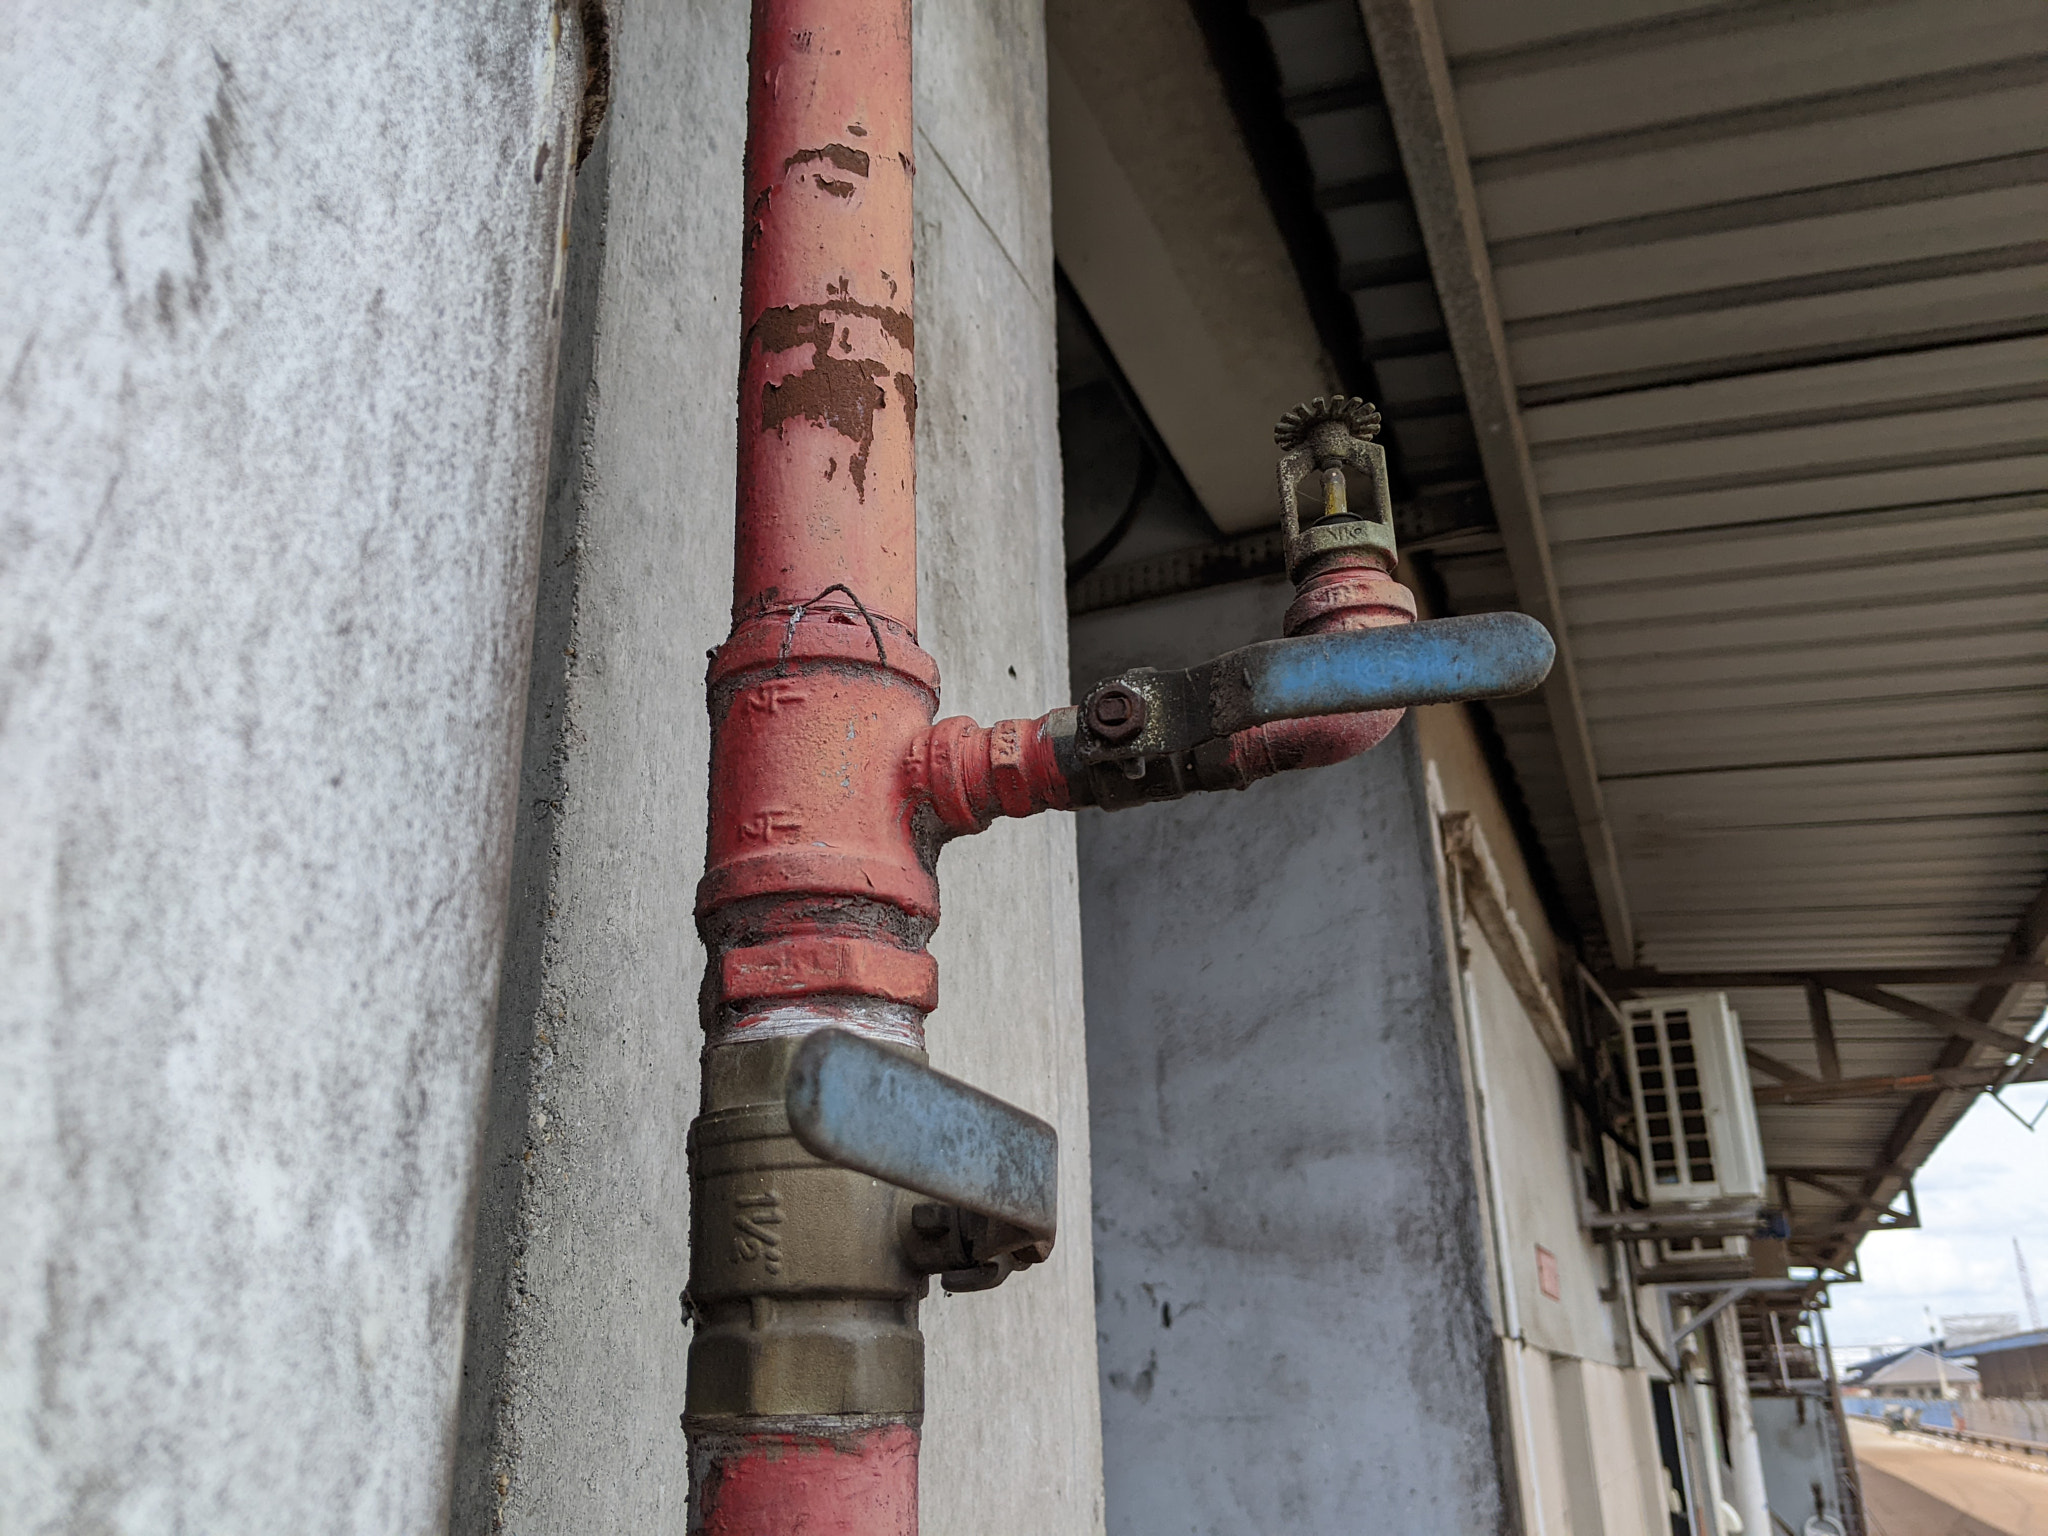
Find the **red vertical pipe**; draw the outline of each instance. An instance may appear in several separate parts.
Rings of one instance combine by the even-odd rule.
[[[693,1531],[705,1536],[917,1536],[917,1431],[899,1423],[852,1429],[840,1434],[766,1433],[727,1437],[700,1437],[692,1445]]]
[[[916,620],[912,278],[912,122],[910,12],[906,0],[758,0],[754,6],[746,163],[747,212],[742,287],[743,349],[739,401],[739,527],[735,576],[736,618],[845,586],[872,613],[914,632]]]
[[[922,939],[937,919],[937,886],[912,837],[901,763],[936,707],[937,670],[916,644],[910,13],[907,0],[755,0],[750,75],[740,375],[734,633],[712,663],[714,733],[710,868],[700,895],[700,919],[755,898],[848,898],[892,907],[904,920],[867,924],[872,943],[842,942],[807,922],[763,935],[720,962],[729,997],[799,996],[823,990],[807,973],[821,969],[842,978],[837,988],[930,1009],[933,989]]]
[[[937,670],[916,643],[910,7],[907,0],[754,0],[749,82],[733,632],[712,658],[709,850],[697,917],[712,960],[705,998],[708,1085],[712,1057],[832,1023],[915,1048],[935,998],[935,968],[923,945],[939,915],[931,849],[919,846],[903,767],[937,707]],[[789,1405],[691,1420],[691,1530],[717,1536],[916,1536],[918,1398],[872,1413],[846,1411],[857,1370],[810,1393],[756,1380],[743,1387]],[[787,1302],[767,1284],[753,1303],[756,1329],[776,1322]],[[786,1229],[780,1238],[795,1253],[807,1234]],[[705,1111],[761,1113],[707,1099]],[[721,1231],[692,1241],[731,1242]]]
[[[811,964],[878,984],[839,987],[929,1009],[934,1004],[922,939],[938,918],[936,883],[912,836],[901,765],[937,705],[937,670],[916,643],[910,22],[908,0],[755,0],[750,77],[740,371],[734,633],[714,658],[710,868],[700,894],[700,921],[743,900],[802,896],[882,902],[905,920],[867,925],[885,947],[911,946],[914,959],[808,937],[793,953],[789,933],[762,935],[721,972],[741,996],[798,996],[821,989],[805,979]],[[706,927],[715,956],[724,941]]]

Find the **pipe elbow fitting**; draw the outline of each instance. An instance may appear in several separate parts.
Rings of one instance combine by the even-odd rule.
[[[1279,721],[1237,732],[1230,737],[1222,771],[1239,788],[1281,772],[1336,765],[1371,749],[1391,734],[1406,713],[1399,709]],[[1297,598],[1284,616],[1283,631],[1289,637],[1413,624],[1418,616],[1413,594],[1378,563],[1359,558],[1334,561],[1302,581]]]
[[[1401,721],[1407,711],[1398,709],[1277,722],[1244,730],[1230,737],[1225,769],[1242,786],[1281,772],[1335,765],[1365,752],[1383,741]]]

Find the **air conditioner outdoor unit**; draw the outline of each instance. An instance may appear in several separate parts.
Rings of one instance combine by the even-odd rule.
[[[1636,1000],[1624,1006],[1629,1036],[1628,1061],[1649,1203],[1656,1207],[1761,1198],[1765,1188],[1765,1169],[1738,1017],[1721,992]],[[1667,1237],[1660,1246],[1666,1262],[1716,1261],[1746,1256],[1748,1240],[1739,1236]]]

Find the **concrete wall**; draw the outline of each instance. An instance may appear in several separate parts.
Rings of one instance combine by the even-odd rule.
[[[35,5],[12,10],[0,126],[15,165],[0,194],[0,256],[16,287],[0,323],[0,764],[11,802],[0,828],[0,1190],[0,1531],[421,1532],[443,1521],[468,1262],[468,1210],[501,942],[553,365],[554,303],[581,70],[575,31],[540,0],[300,7],[195,1],[173,7]]]
[[[1179,469],[1219,528],[1233,532],[1268,526],[1277,519],[1270,452],[1272,423],[1298,401],[1339,388],[1336,366],[1328,359],[1194,9],[1180,0],[1049,0],[1055,234],[1061,263]]]
[[[706,4],[620,5],[613,14],[610,118],[581,179],[572,244],[506,957],[479,1212],[453,1527],[456,1534],[682,1527],[688,1495],[681,1417],[688,1341],[678,1302],[687,1274],[689,1200],[684,1137],[698,1098],[697,992],[704,964],[691,913],[703,861],[708,745],[703,658],[727,631],[732,559],[734,430],[747,34],[746,7]]]
[[[1068,699],[1043,9],[1032,0],[921,0],[915,11],[921,641],[941,664],[944,715],[1032,717]],[[1060,1239],[1053,1259],[984,1296],[934,1297],[925,1307],[927,1402],[922,1480],[924,1527],[936,1536],[1073,1536],[1102,1529],[1102,1480],[1091,1284],[1090,1134],[1074,816],[1062,812],[996,826],[950,846],[939,862],[944,916],[931,947],[940,964],[940,1006],[927,1023],[931,1063],[1049,1119],[1061,1134]]]
[[[579,213],[514,898],[468,1361],[457,1531],[681,1530],[686,1489],[683,1401],[688,1218],[684,1134],[697,1100],[699,949],[690,912],[704,854],[705,651],[725,636],[729,603],[746,7],[702,2],[617,7],[612,116]],[[916,9],[917,285],[922,641],[943,667],[947,712],[1035,714],[1065,696],[1042,25],[1034,5],[935,0]],[[923,1521],[929,1531],[1084,1535],[1100,1527],[1100,1480],[1089,1284],[1088,1149],[1072,817],[1049,815],[952,846],[942,861],[941,1006],[929,1026],[933,1062],[1055,1121],[1062,1135],[1064,1229],[1055,1259],[992,1294],[930,1301]]]
[[[1364,1528],[1460,1536],[1503,1528],[1514,1499],[1496,1439],[1496,1356],[1484,1285],[1486,1252],[1420,759],[1411,726],[1354,763],[1168,806],[1081,815],[1081,865],[1096,1182],[1097,1281],[1109,1529],[1124,1536],[1284,1530],[1345,1536]],[[1245,583],[1086,618],[1074,627],[1077,683],[1138,660],[1179,666],[1279,630],[1285,583]]]

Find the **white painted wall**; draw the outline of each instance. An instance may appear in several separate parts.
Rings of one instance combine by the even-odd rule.
[[[1669,1536],[1658,1496],[1662,1483],[1647,1383],[1642,1372],[1564,1356],[1553,1356],[1551,1373],[1558,1412],[1572,1536]]]
[[[0,190],[0,372],[0,772],[11,798],[0,832],[0,1190],[0,1531],[427,1532],[443,1523],[466,1285],[468,1209],[499,959],[553,367],[554,302],[580,66],[575,36],[541,0],[75,6],[39,0],[9,11],[0,125],[13,167]]]
[[[1581,1171],[1567,1132],[1569,1106],[1558,1073],[1486,936],[1467,918],[1459,930],[1465,957],[1463,996],[1471,1038],[1466,1067],[1475,1098],[1487,1199],[1503,1292],[1497,1317],[1509,1390],[1501,1407],[1512,1433],[1525,1527],[1539,1536],[1620,1536],[1664,1529],[1653,1517],[1660,1476],[1645,1378],[1627,1339],[1617,1337],[1621,1311],[1600,1297],[1608,1276],[1605,1255],[1578,1226]],[[1471,809],[1486,790],[1455,768],[1445,779],[1458,786],[1459,810]],[[1539,1245],[1556,1260],[1558,1296],[1544,1294],[1538,1260]],[[1423,737],[1440,754],[1450,745],[1441,719]],[[1524,926],[1542,931],[1529,913]]]
[[[580,228],[546,560],[515,901],[483,1216],[456,1531],[528,1533],[681,1529],[686,1491],[683,1388],[687,1340],[676,1302],[687,1273],[686,1127],[696,1105],[701,955],[690,912],[702,864],[707,736],[702,658],[725,634],[729,606],[747,8],[699,2],[620,5],[615,22],[613,115],[586,191],[595,213]],[[1042,20],[1031,4],[930,0],[915,10],[917,293],[922,642],[941,663],[947,712],[1031,716],[1066,698]],[[943,855],[940,1008],[928,1027],[934,1063],[1053,1120],[1062,1133],[1063,1229],[1055,1258],[991,1294],[930,1300],[923,1523],[933,1533],[1084,1536],[1100,1528],[1100,1471],[1090,1284],[1088,1133],[1071,816],[1002,823]]]
[[[1462,936],[1468,953],[1473,1025],[1482,1038],[1478,1052],[1497,1153],[1503,1245],[1515,1296],[1520,1338],[1550,1352],[1617,1364],[1627,1359],[1615,1337],[1615,1310],[1599,1296],[1607,1280],[1605,1254],[1583,1233],[1578,1220],[1579,1170],[1567,1136],[1567,1101],[1556,1070],[1489,945],[1474,923],[1465,923]],[[1540,1246],[1556,1257],[1560,1296],[1548,1297],[1540,1289],[1536,1250]]]

